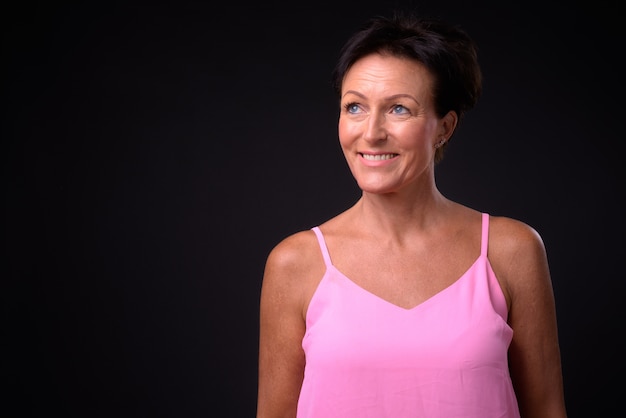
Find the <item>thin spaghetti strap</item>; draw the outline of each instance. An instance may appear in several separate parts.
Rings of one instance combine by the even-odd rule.
[[[323,257],[325,263],[327,267],[330,267],[332,264],[328,250],[323,236],[320,229],[317,226],[312,228],[312,229],[315,233],[317,237],[318,241]]]
[[[481,256],[485,257],[487,256],[488,248],[489,223],[489,214],[487,213],[482,213],[482,224],[481,247]]]

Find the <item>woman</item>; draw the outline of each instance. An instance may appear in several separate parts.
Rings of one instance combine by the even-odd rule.
[[[260,320],[259,377],[257,418],[280,417],[394,417],[477,417],[566,417],[554,299],[545,249],[538,232],[519,220],[485,214],[448,199],[437,188],[434,169],[465,113],[474,106],[481,92],[481,76],[474,43],[463,30],[439,22],[398,15],[391,18],[375,18],[351,37],[343,48],[334,74],[341,107],[337,133],[347,163],[363,195],[348,210],[310,230],[295,233],[278,244],[268,255],[261,294]]]

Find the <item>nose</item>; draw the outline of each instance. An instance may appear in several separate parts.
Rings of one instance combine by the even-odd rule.
[[[373,143],[386,140],[387,138],[386,122],[385,115],[380,112],[372,112],[369,116],[366,121],[365,130],[363,136],[366,141]]]

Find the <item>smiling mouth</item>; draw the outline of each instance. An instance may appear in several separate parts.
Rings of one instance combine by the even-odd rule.
[[[394,153],[386,154],[378,154],[374,155],[370,154],[366,154],[360,153],[361,156],[365,159],[371,161],[389,160],[397,156],[399,154],[392,154]]]

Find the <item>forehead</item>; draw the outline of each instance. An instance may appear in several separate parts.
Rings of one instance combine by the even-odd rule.
[[[409,93],[422,96],[431,94],[433,77],[429,70],[421,63],[413,59],[386,54],[374,53],[365,56],[356,61],[346,73],[342,85],[342,93],[348,90],[359,90],[364,89],[374,91],[387,91],[391,90],[395,93]]]

